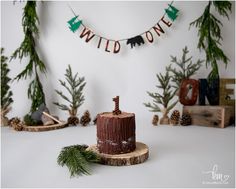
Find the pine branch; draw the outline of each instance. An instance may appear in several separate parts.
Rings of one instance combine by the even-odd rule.
[[[46,67],[42,60],[41,61],[39,57],[36,48],[36,44],[35,40],[39,37],[39,32],[38,28],[39,20],[37,15],[36,8],[37,2],[35,1],[27,1],[23,12],[22,23],[24,34],[25,34],[24,39],[20,45],[13,53],[10,60],[18,58],[21,60],[25,57],[29,57],[29,61],[25,68],[16,76],[14,80],[27,79],[27,77],[31,77],[35,72],[35,79],[29,84],[28,93],[29,100],[30,98],[32,102],[31,105],[31,112],[36,110],[39,105],[42,104],[46,104],[45,100],[45,96],[43,90],[43,88],[37,73],[39,71],[45,74],[46,72]]]
[[[225,15],[229,20],[229,11],[231,14],[232,10],[232,6],[231,2],[227,1],[213,1],[213,3],[215,7],[215,8],[220,15],[224,17]]]
[[[71,177],[78,175],[86,174],[86,175],[90,174],[89,163],[96,163],[100,162],[100,157],[95,153],[91,151],[86,151],[86,150],[88,146],[86,145],[71,145],[73,146],[68,146],[63,148],[60,153],[57,159],[58,164],[62,166],[66,165],[70,171]]]
[[[4,51],[4,48],[1,48],[1,110],[3,110],[3,111],[9,108],[13,101],[12,97],[13,95],[12,91],[10,90],[10,86],[9,84],[11,80],[11,79],[8,75],[10,71],[10,68],[9,70],[7,62],[9,58],[3,55]]]
[[[70,111],[69,110],[71,109],[69,107],[63,104],[59,104],[58,102],[53,102],[53,104],[57,106],[62,110]]]
[[[68,98],[68,97],[63,94],[62,91],[55,90],[58,95],[65,100],[70,103],[71,103],[73,102],[69,99]]]
[[[209,1],[202,15],[198,18],[192,22],[191,21],[190,26],[194,26],[198,29],[198,33],[199,39],[197,47],[201,50],[205,50],[206,60],[206,68],[209,64],[212,68],[212,69],[208,77],[210,80],[215,78],[219,78],[218,63],[220,61],[221,61],[227,66],[229,60],[227,56],[225,55],[223,51],[218,45],[221,45],[220,41],[224,39],[222,38],[221,33],[221,27],[224,25],[211,13],[211,9],[212,5],[214,6],[216,10],[221,16],[225,17],[226,16],[229,20],[229,12],[231,12],[231,2],[227,1]]]
[[[29,99],[31,99],[32,100],[31,109],[30,111],[32,112],[36,111],[38,107],[42,104],[45,104],[45,95],[43,91],[43,87],[41,82],[40,81],[38,76],[37,71],[35,71],[36,75],[35,79],[30,83],[28,90],[28,95]]]

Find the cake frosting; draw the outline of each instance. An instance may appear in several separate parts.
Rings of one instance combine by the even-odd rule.
[[[106,112],[98,115],[97,120],[97,146],[100,153],[111,154],[119,154],[128,153],[134,151],[136,147],[135,126],[135,114],[133,113],[122,112],[118,115],[114,115],[114,113],[110,112]]]

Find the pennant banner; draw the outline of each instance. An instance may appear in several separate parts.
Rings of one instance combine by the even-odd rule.
[[[95,42],[97,43],[97,48],[103,48],[106,52],[119,53],[121,50],[121,43],[126,40],[126,45],[130,45],[131,49],[137,45],[138,46],[145,44],[145,41],[149,43],[153,43],[155,38],[154,39],[155,36],[159,37],[163,34],[165,33],[164,28],[165,27],[169,28],[176,19],[178,15],[179,10],[171,4],[173,4],[173,1],[172,1],[165,10],[164,14],[158,22],[148,30],[134,37],[116,40],[107,38],[96,34],[93,31],[83,24],[82,19],[81,21],[70,6],[70,8],[74,15],[74,17],[67,22],[69,28],[73,33],[78,32],[79,32],[79,36],[80,38],[85,40],[86,43],[96,40]],[[168,20],[166,17],[167,14]]]

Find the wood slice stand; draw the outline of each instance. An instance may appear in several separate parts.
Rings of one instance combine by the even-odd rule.
[[[66,122],[62,122],[57,124],[45,126],[28,126],[24,125],[23,127],[23,131],[36,132],[47,131],[59,129],[69,126],[68,125]]]
[[[97,148],[97,145],[93,145],[89,147],[88,146],[88,150],[91,150],[100,155],[101,159],[101,163],[106,165],[117,166],[125,166],[138,164],[142,163],[149,158],[149,150],[147,145],[143,143],[139,142],[136,142],[136,147],[135,151],[128,153],[115,155],[100,153],[99,152]]]

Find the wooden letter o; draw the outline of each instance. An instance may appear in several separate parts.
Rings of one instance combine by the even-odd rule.
[[[193,79],[184,79],[181,83],[179,96],[179,100],[181,104],[186,105],[194,105],[196,103],[198,95],[199,88],[199,84],[197,80]],[[190,98],[188,97],[189,87],[190,85],[192,89],[192,94]]]

